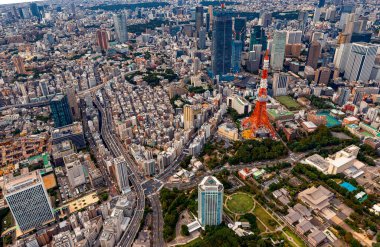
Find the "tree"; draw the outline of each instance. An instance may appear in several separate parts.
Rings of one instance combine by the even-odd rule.
[[[181,225],[181,235],[184,236],[189,236],[190,235],[187,225]]]

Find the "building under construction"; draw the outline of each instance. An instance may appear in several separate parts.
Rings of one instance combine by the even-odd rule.
[[[242,125],[244,129],[242,135],[244,139],[266,138],[267,137],[276,138],[276,133],[274,129],[269,120],[267,112],[267,103],[268,99],[267,90],[267,81],[268,75],[269,61],[268,52],[266,52],[264,59],[264,63],[263,68],[259,91],[258,94],[258,98],[256,102],[255,108],[251,116],[243,120]]]

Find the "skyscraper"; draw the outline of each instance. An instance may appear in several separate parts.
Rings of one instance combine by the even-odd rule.
[[[261,44],[262,46],[262,50],[266,50],[267,48],[267,37],[266,37],[264,29],[263,30],[262,26],[253,26],[250,33],[251,34],[250,39],[249,50],[251,51],[253,50],[253,46],[257,44]]]
[[[345,68],[344,78],[352,81],[356,81],[360,80],[366,82],[369,80],[373,66],[374,66],[376,55],[378,50],[378,46],[372,44],[366,43],[353,43],[350,50],[347,62]]]
[[[272,87],[273,91],[273,96],[280,96],[287,95],[287,91],[289,76],[289,74],[285,73],[278,73],[278,72],[273,74],[273,83]]]
[[[329,68],[325,67],[321,67],[315,71],[315,80],[314,78],[315,83],[320,84],[322,84],[327,85],[330,79],[331,71]]]
[[[286,42],[286,44],[297,44],[301,43],[302,35],[302,31],[298,30],[296,31],[287,31]]]
[[[38,8],[37,4],[33,2],[34,3],[30,3],[29,5],[31,14],[36,17],[38,17],[36,18],[40,21],[42,18],[42,16],[39,9]]]
[[[80,120],[81,116],[77,100],[75,93],[75,88],[72,86],[70,86],[66,88],[66,93],[68,101],[72,115],[75,120]]]
[[[270,59],[272,69],[275,70],[282,70],[283,68],[283,62],[285,54],[286,32],[287,31],[276,31],[274,34],[272,46],[271,51],[271,61]]]
[[[184,115],[184,129],[187,130],[192,128],[195,127],[195,117],[200,111],[200,109],[193,105],[185,105],[183,109]]]
[[[200,31],[202,26],[203,26],[204,19],[203,14],[204,13],[203,6],[197,6],[196,9],[195,15],[196,21],[195,19],[196,23],[196,31],[197,35],[198,35]]]
[[[129,191],[130,190],[129,181],[128,177],[127,164],[124,158],[124,157],[121,156],[114,159],[115,174],[118,186],[120,190],[123,194]]]
[[[11,177],[5,176],[4,180],[3,191],[4,196],[15,220],[18,226],[22,232],[27,232],[31,230],[36,229],[54,220],[54,216],[48,195],[41,176],[38,170],[15,177]]]
[[[73,123],[73,119],[68,101],[67,96],[65,95],[59,94],[61,95],[56,95],[50,102],[50,107],[55,126],[56,127],[62,127]]]
[[[125,12],[121,12],[123,13],[115,14],[113,16],[114,26],[118,42],[120,43],[124,43],[128,41],[128,35],[127,22],[127,18]]]
[[[212,44],[212,71],[214,76],[226,74],[230,72],[231,66],[232,44],[232,20],[231,13],[224,10],[220,11],[214,13],[213,21]]]
[[[318,64],[318,62],[321,52],[321,45],[319,42],[315,41],[314,41],[312,42],[311,42],[308,53],[306,65],[311,67],[314,69],[316,69]]]
[[[97,43],[100,47],[102,51],[107,51],[109,47],[108,39],[108,35],[106,30],[102,29],[98,29],[96,33]]]
[[[223,208],[223,198],[224,188],[222,184],[215,177],[211,176],[205,176],[201,182],[198,186],[198,218],[202,226],[211,225],[218,225],[222,222]]]
[[[12,57],[12,60],[16,69],[16,72],[19,74],[26,74],[25,66],[23,60],[22,56],[16,55]]]
[[[350,88],[346,87],[339,87],[338,90],[336,97],[334,101],[334,103],[338,104],[339,106],[343,106],[348,100],[350,96],[351,91]]]
[[[199,49],[205,49],[206,47],[206,31],[204,27],[202,27],[199,32],[198,35],[198,41],[197,45]]]
[[[246,28],[247,18],[243,17],[236,17],[234,20],[234,27],[235,39],[237,40],[241,40],[242,42],[243,47],[241,48],[244,48],[244,46],[246,38]]]
[[[231,59],[232,71],[233,73],[237,73],[240,72],[240,67],[241,55],[243,44],[241,40],[234,40],[232,46],[232,54]]]

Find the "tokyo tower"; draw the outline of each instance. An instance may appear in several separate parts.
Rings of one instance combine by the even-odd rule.
[[[264,63],[258,96],[256,103],[255,108],[251,116],[243,120],[242,125],[245,130],[244,130],[242,134],[243,138],[248,139],[268,137],[276,138],[276,134],[274,129],[269,120],[267,113],[267,108],[266,104],[268,100],[267,91],[267,83],[269,63],[268,51],[266,51],[264,59]]]

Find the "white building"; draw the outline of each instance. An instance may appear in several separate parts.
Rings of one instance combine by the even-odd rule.
[[[115,174],[118,186],[120,190],[123,194],[129,191],[130,190],[129,183],[127,167],[127,164],[124,158],[124,157],[121,156],[114,159]]]
[[[227,106],[232,108],[236,110],[238,114],[248,114],[251,110],[251,104],[244,98],[235,94],[228,97],[227,98]]]
[[[15,177],[7,176],[4,178],[3,193],[9,207],[15,220],[21,231],[25,232],[42,226],[54,220],[54,216],[50,201],[41,176],[38,170]]]
[[[372,70],[374,66],[376,55],[378,50],[378,46],[376,45],[365,43],[353,43],[350,50],[347,62],[345,68],[344,78],[353,81],[361,81],[366,82],[369,80]]]
[[[285,48],[287,32],[285,31],[276,31],[274,34],[271,50],[271,57],[270,61],[271,67],[274,70],[282,70],[283,68],[283,63],[285,55]]]
[[[69,163],[65,163],[66,171],[67,176],[71,187],[73,188],[77,187],[86,183],[86,180],[85,175],[83,170],[83,166],[79,160],[75,160],[75,161]]]
[[[286,40],[286,44],[297,44],[301,43],[302,35],[302,31],[300,30],[296,30],[298,31],[287,31]]]
[[[289,78],[289,74],[285,73],[274,73],[273,78],[273,87],[272,85],[273,92],[273,96],[280,96],[287,95],[287,91]]]

